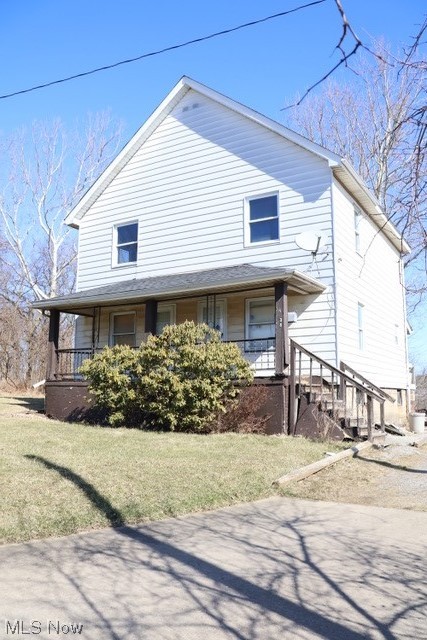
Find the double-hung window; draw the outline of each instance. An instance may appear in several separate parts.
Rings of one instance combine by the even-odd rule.
[[[246,244],[252,244],[275,241],[279,240],[279,217],[278,194],[248,198],[246,201]]]
[[[246,336],[249,341],[245,343],[246,351],[262,351],[274,347],[275,335],[275,305],[273,296],[262,298],[250,299],[246,300]]]
[[[171,305],[159,304],[157,311],[156,334],[159,335],[161,334],[165,326],[175,324],[176,320],[176,305],[172,304]]]
[[[126,223],[128,224],[118,225],[115,229],[115,259],[114,261],[116,265],[122,265],[137,262],[138,234],[138,222]]]
[[[120,312],[111,314],[110,331],[110,342],[112,346],[119,345],[128,345],[134,347],[136,346],[136,316],[135,312]]]

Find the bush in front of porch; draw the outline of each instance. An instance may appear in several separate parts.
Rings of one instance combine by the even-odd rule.
[[[98,407],[106,410],[108,423],[113,426],[130,425],[174,431],[207,432],[214,428],[216,417],[234,405],[238,398],[241,388],[250,384],[254,379],[249,365],[235,344],[222,342],[220,333],[206,325],[187,321],[181,324],[166,326],[160,336],[152,336],[136,350],[124,345],[107,348],[82,364],[80,371],[89,381],[89,389]]]

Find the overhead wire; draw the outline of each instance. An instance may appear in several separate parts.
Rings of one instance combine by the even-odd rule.
[[[0,95],[1,100],[28,93],[73,80],[91,75],[144,59],[202,42],[240,30],[266,22],[325,2],[327,0],[315,0],[309,3],[295,7],[291,9],[270,15],[263,18],[248,22],[204,36],[196,38],[174,45],[166,47],[131,58],[123,60],[107,65],[102,66],[88,71],[82,72],[69,76],[6,94]]]

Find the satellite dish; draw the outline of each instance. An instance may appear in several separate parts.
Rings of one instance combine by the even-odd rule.
[[[299,248],[304,250],[309,251],[314,255],[316,255],[320,247],[326,244],[326,238],[322,231],[316,230],[312,230],[310,231],[302,232],[295,237],[295,242]]]

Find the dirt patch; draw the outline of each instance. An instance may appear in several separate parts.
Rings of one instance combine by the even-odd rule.
[[[290,485],[282,490],[283,494],[295,497],[380,506],[427,511],[427,445],[416,447],[405,442],[401,445],[393,444],[381,450],[369,450],[351,459],[345,460],[304,480]]]

